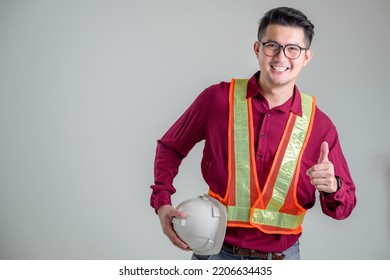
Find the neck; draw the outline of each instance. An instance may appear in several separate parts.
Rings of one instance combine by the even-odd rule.
[[[275,107],[279,106],[283,104],[288,100],[290,99],[293,94],[294,90],[294,84],[290,85],[283,85],[275,87],[275,86],[271,87],[267,87],[260,84],[260,88],[265,99],[268,101],[269,107],[271,109]]]

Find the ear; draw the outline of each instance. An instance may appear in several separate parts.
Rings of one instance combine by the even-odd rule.
[[[257,41],[255,41],[254,44],[254,46],[253,46],[256,57],[258,57],[260,49],[260,43]]]
[[[313,53],[312,49],[308,49],[310,50],[306,50],[305,53],[305,57],[303,62],[303,66],[305,66],[311,61],[313,54]]]

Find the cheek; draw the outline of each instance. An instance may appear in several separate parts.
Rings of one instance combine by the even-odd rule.
[[[265,60],[259,59],[258,62],[259,67],[261,71],[265,71],[267,68],[267,64],[263,61]]]
[[[301,71],[303,67],[307,64],[304,60],[300,60],[302,61],[296,61],[293,63],[292,64],[292,65],[294,69],[294,71]]]
[[[259,54],[257,57],[258,63],[261,68],[265,68],[267,65],[268,63],[269,65],[269,60],[267,58],[269,57],[264,57],[264,55],[263,54]]]

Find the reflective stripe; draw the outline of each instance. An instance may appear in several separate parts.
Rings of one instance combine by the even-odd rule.
[[[232,206],[228,206],[228,220],[243,221],[249,221],[250,205],[250,155],[248,142],[249,138],[248,129],[249,125],[248,120],[248,110],[246,98],[247,86],[247,80],[241,79],[236,79],[234,83],[233,105],[234,144],[235,161],[234,170],[236,179],[234,183],[237,186],[235,190],[235,197],[230,199],[234,199],[235,203],[238,207]]]
[[[299,216],[278,212],[266,210],[255,208],[254,211],[253,215],[253,219],[254,223],[262,224],[283,228],[293,229],[299,227],[303,222],[303,218],[304,220],[305,213],[301,213]]]
[[[298,215],[300,216],[286,214],[279,212],[284,203],[296,169],[299,156],[308,131],[312,109],[312,97],[301,93],[302,105],[302,110],[303,112],[302,117],[297,116],[288,144],[278,175],[273,191],[272,197],[265,210],[255,208],[252,220],[254,223],[278,226],[286,228],[295,228],[303,222],[303,215]]]

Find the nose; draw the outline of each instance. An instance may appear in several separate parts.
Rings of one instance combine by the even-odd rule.
[[[285,55],[284,51],[284,47],[280,47],[279,52],[275,57],[279,59],[287,59],[289,58]]]

